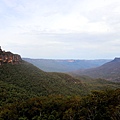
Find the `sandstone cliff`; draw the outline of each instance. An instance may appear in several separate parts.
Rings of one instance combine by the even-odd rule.
[[[12,54],[14,53],[2,51],[1,47],[0,46],[0,65],[8,63],[14,64],[18,64],[22,62],[21,56],[17,54]]]

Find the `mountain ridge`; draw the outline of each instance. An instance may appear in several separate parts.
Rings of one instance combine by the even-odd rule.
[[[111,61],[108,59],[104,59],[92,60],[88,60],[72,59],[34,59],[28,58],[24,58],[22,59],[28,62],[33,64],[44,71],[49,72],[67,72],[74,71],[80,69],[84,69],[96,67],[101,65],[105,63]]]
[[[119,75],[120,71],[120,58],[115,58],[115,59],[109,62],[102,65],[102,66],[90,69],[82,70],[75,71],[74,73],[78,75],[84,75],[89,76],[93,78],[102,78],[107,80],[116,82],[120,82],[120,73]]]

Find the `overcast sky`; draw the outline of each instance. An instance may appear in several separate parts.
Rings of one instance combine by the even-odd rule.
[[[0,0],[0,45],[4,50],[19,54],[23,57],[36,58],[41,58],[70,59],[104,59],[102,58],[112,59],[120,56],[120,0]]]

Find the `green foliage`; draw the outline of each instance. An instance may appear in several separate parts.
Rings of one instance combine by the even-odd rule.
[[[15,85],[10,85],[1,81],[0,82],[0,106],[1,106],[7,103],[12,103],[16,101],[24,99],[24,100],[29,98],[33,96],[33,97],[36,95],[33,95],[23,89],[22,89],[18,87],[13,86]]]
[[[71,75],[75,78],[80,80],[83,85],[86,86],[88,91],[97,90],[113,89],[115,89],[120,88],[120,83],[112,82],[104,79],[98,78],[99,79],[94,79],[90,77],[86,76],[80,76],[70,73],[70,75]]]
[[[84,92],[81,92],[85,90],[85,88],[80,82],[80,80],[78,80],[66,74],[48,73],[41,70],[31,64],[30,64],[26,62],[21,63],[23,64],[14,65],[8,64],[1,66],[0,67],[0,80],[8,84],[10,84],[25,90],[32,94],[34,94],[38,96],[45,95],[54,94],[58,94],[69,95],[80,94]],[[77,85],[76,83],[77,81]]]
[[[119,84],[110,82],[100,79],[95,80],[88,78],[84,77],[80,78],[75,78],[69,75],[61,73],[48,73],[41,70],[37,68],[31,64],[24,62],[21,64],[14,65],[8,64],[0,66],[0,120],[107,120],[119,120],[120,116],[120,89],[115,89],[120,88]],[[95,90],[97,87],[97,90],[88,95],[91,90]],[[101,89],[105,89],[101,91],[96,91]],[[108,88],[114,88],[113,90]]]
[[[118,90],[112,90],[98,91],[94,91],[89,95],[88,95],[85,97],[76,96],[72,97],[67,97],[59,95],[60,96],[55,95],[53,96],[39,97],[30,99],[23,101],[19,101],[18,103],[14,103],[10,105],[4,107],[4,105],[1,109],[0,115],[1,119],[6,120],[12,120],[10,119],[19,120],[17,119],[22,120],[56,120],[119,120],[120,114],[120,89],[116,89]]]

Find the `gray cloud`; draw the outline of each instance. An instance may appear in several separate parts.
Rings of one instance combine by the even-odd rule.
[[[113,58],[119,55],[120,47],[120,34],[119,36],[120,28],[120,0],[97,0],[99,1],[94,0],[88,1],[90,0],[43,0],[45,1],[39,0],[20,0],[22,1],[14,0],[2,0],[0,4],[0,34],[1,32],[0,40],[1,46],[6,49],[20,53],[23,57],[47,58],[81,58],[79,59],[85,58],[89,59],[100,58]]]

